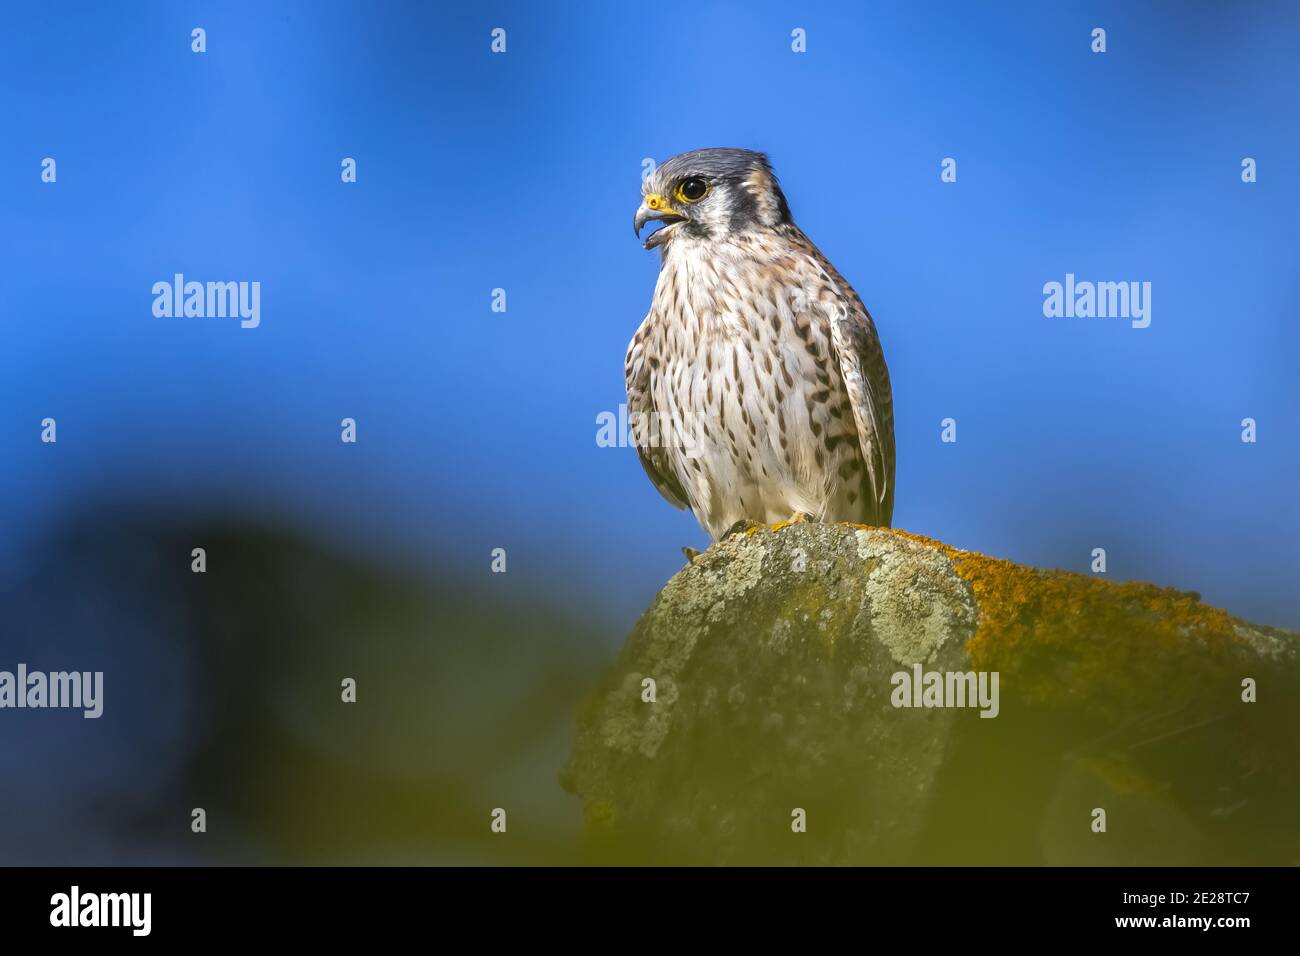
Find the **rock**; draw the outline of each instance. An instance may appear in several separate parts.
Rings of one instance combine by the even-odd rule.
[[[595,858],[623,862],[811,864],[983,863],[988,864],[1300,863],[1300,635],[1240,621],[1182,591],[1021,566],[898,531],[841,525],[799,524],[752,532],[718,543],[671,579],[642,617],[615,663],[580,707],[575,748],[560,780],[581,799]],[[937,680],[949,706],[895,706]],[[1243,701],[1245,680],[1254,680],[1257,702]],[[957,697],[983,686],[984,702]]]

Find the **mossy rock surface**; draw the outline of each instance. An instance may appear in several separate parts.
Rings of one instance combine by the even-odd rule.
[[[561,781],[582,799],[594,853],[613,861],[731,863],[1300,863],[1300,663],[1297,634],[1247,624],[1185,592],[1017,565],[898,531],[839,525],[798,524],[739,535],[717,544],[671,579],[643,616],[616,661],[579,710],[577,742]],[[895,676],[917,666],[925,673],[998,673],[998,716],[981,719],[978,707],[895,707]],[[1257,684],[1257,703],[1242,702],[1243,679]],[[1098,809],[1105,811],[1106,832],[1093,832]]]

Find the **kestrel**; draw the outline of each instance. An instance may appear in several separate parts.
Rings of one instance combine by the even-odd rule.
[[[852,287],[796,225],[765,154],[740,149],[714,148],[683,153],[661,164],[643,183],[643,200],[633,219],[637,237],[648,220],[663,221],[644,246],[661,250],[661,266],[650,309],[629,345],[625,365],[629,416],[641,461],[658,490],[677,508],[689,507],[713,540],[748,524],[807,519],[890,526],[894,499],[895,452],[890,381],[874,322]]]

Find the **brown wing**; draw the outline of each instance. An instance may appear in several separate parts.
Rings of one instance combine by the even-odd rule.
[[[796,239],[826,274],[838,292],[838,308],[830,317],[832,348],[850,399],[865,468],[862,491],[866,501],[874,504],[874,515],[868,522],[883,527],[891,526],[894,501],[895,451],[892,393],[888,371],[873,320],[853,288],[807,237],[799,233]]]
[[[653,420],[654,410],[650,385],[650,369],[645,350],[650,316],[647,316],[630,343],[625,362],[625,373],[628,403],[628,412],[638,456],[645,471],[661,495],[676,508],[683,509],[687,508],[687,496],[668,459],[665,448],[649,440],[651,432],[648,424]]]

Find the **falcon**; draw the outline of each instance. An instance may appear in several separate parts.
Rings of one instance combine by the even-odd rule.
[[[643,182],[643,199],[633,218],[636,236],[652,219],[662,224],[646,239],[645,248],[660,250],[661,264],[649,311],[629,344],[625,366],[629,419],[641,462],[658,491],[677,508],[689,507],[713,541],[750,526],[794,520],[844,521],[889,527],[893,512],[895,457],[890,379],[874,322],[853,288],[797,226],[765,154],[736,148],[709,148],[678,155],[660,165]]]

